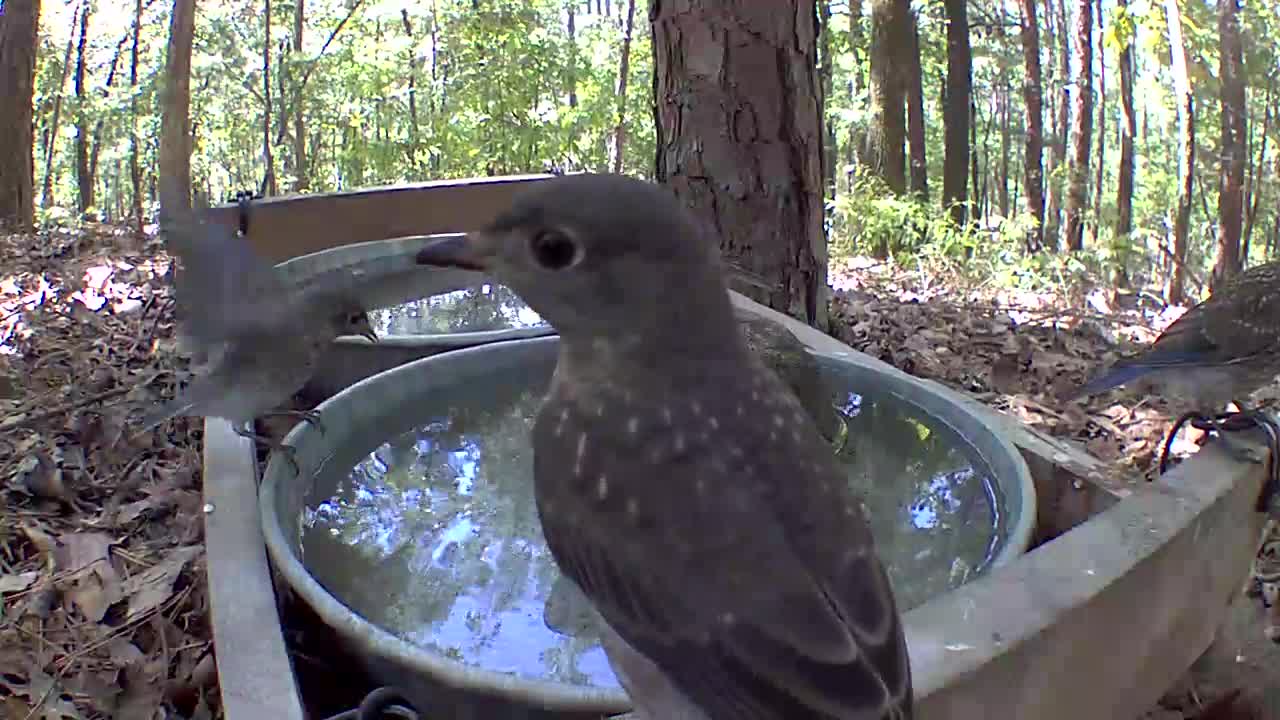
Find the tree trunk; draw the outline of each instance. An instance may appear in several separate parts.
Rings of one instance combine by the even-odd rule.
[[[1073,153],[1069,167],[1070,173],[1066,210],[1066,238],[1069,249],[1073,251],[1082,250],[1085,220],[1088,204],[1089,168],[1092,140],[1093,101],[1092,78],[1092,18],[1093,0],[1078,0],[1074,21],[1074,42],[1075,64],[1077,71],[1072,115],[1071,140]]]
[[[90,181],[91,188],[96,186],[98,175],[98,167],[105,123],[102,112],[94,125],[89,161],[88,174]],[[131,27],[121,38],[113,55],[105,83],[101,93],[104,100],[108,99],[117,73],[117,67],[125,45],[133,34]]]
[[[629,77],[631,48],[634,25],[635,0],[628,0],[620,62],[617,99],[617,123],[614,130],[614,146],[613,173],[621,173],[622,169],[626,137],[626,101]]]
[[[567,30],[569,46],[569,66],[567,70],[568,102],[570,108],[578,107],[577,85],[578,63],[579,54],[577,40],[575,2],[569,2],[566,8],[567,12]]]
[[[267,196],[277,195],[277,184],[275,174],[273,151],[270,132],[273,112],[271,88],[271,25],[272,21],[271,0],[264,0],[264,38],[262,55],[263,59],[263,101],[264,105],[263,122],[263,156],[265,168],[264,176],[260,192]]]
[[[0,146],[0,222],[22,231],[29,230],[34,226],[34,141],[33,108],[40,0],[4,0],[3,14],[0,18],[0,99],[0,136],[6,140]]]
[[[817,0],[820,16],[819,74],[821,91],[820,109],[824,122],[824,139],[822,175],[824,182],[824,196],[827,200],[834,201],[836,194],[837,142],[834,123],[829,120],[827,108],[833,93],[833,83],[834,61],[832,43],[830,0]],[[824,208],[829,206],[824,202]]]
[[[1219,181],[1219,230],[1217,240],[1217,257],[1211,277],[1211,293],[1242,269],[1241,238],[1243,218],[1243,194],[1246,159],[1245,147],[1247,111],[1242,62],[1242,49],[1238,16],[1239,10],[1238,0],[1218,0],[1220,44],[1219,67],[1221,110],[1221,149]]]
[[[1011,117],[1010,105],[1011,101],[1010,83],[1008,73],[1008,66],[1002,60],[998,67],[998,86],[996,90],[996,97],[1000,126],[1000,159],[997,194],[998,203],[1001,217],[1008,219],[1011,214],[1010,191]],[[1007,46],[1006,32],[1002,23],[996,31],[997,40],[1001,47]],[[1004,0],[1000,0],[999,11],[1001,19],[1008,15]]]
[[[862,0],[849,0],[849,19],[848,40],[853,62],[848,89],[850,104],[854,107],[858,106],[865,86],[862,71],[862,51],[863,41],[862,18]],[[856,164],[863,162],[865,140],[860,137],[857,123],[850,123],[845,154],[846,165],[851,169],[846,172],[846,179],[849,192],[853,192],[855,175],[852,169]]]
[[[1059,0],[1057,26],[1058,64],[1054,80],[1060,88],[1056,101],[1056,115],[1051,146],[1046,215],[1046,242],[1055,249],[1062,246],[1059,235],[1062,223],[1063,177],[1062,166],[1066,163],[1068,130],[1070,125],[1070,85],[1068,81],[1069,74],[1070,38],[1065,0]],[[1046,0],[1049,15],[1053,13],[1054,0]]]
[[[47,209],[53,205],[53,163],[60,127],[63,94],[67,77],[69,73],[72,51],[75,45],[75,33],[70,33],[64,55],[59,83],[54,97],[52,117],[50,122],[48,136],[45,148],[45,163],[42,188],[42,207]],[[83,7],[82,3],[77,5],[76,9],[73,13],[72,26],[77,24],[78,16]]]
[[[1194,96],[1190,88],[1178,0],[1165,0],[1171,55],[1171,64],[1178,117],[1178,154],[1179,190],[1174,225],[1174,237],[1173,260],[1166,294],[1169,304],[1182,304],[1185,299],[1185,264],[1187,256],[1189,228],[1195,167],[1195,127]]]
[[[971,148],[970,144],[971,84],[971,54],[966,0],[943,0],[947,21],[947,67],[944,146],[943,203],[949,210],[952,221],[958,225],[963,225],[966,218],[967,202],[966,177],[969,170]]]
[[[190,110],[190,76],[196,0],[174,0],[166,62],[161,105],[162,110],[160,144],[157,164],[166,195],[161,198],[162,203],[178,203],[181,208],[190,208],[191,188],[190,157],[191,153]]]
[[[910,163],[909,174],[909,189],[919,200],[928,201],[926,138],[918,25],[917,16],[913,11],[910,15],[910,46],[908,55],[910,63],[906,70],[907,74],[907,127]]]
[[[1035,228],[1028,233],[1026,244],[1028,252],[1038,252],[1043,248],[1045,211],[1042,156],[1043,144],[1043,116],[1039,32],[1036,14],[1037,0],[1019,0],[1021,11],[1021,34],[1024,62],[1023,98],[1026,108],[1026,134],[1024,156],[1025,195],[1027,211],[1035,220]]]
[[[418,64],[416,54],[416,44],[411,21],[407,8],[401,8],[401,18],[406,37],[409,42],[408,53],[408,106],[410,121],[409,131],[410,135],[406,155],[407,160],[413,174],[417,176],[417,158],[416,154],[420,138],[420,131],[417,104],[417,86]]]
[[[292,105],[294,171],[295,175],[294,192],[303,192],[309,188],[309,158],[307,148],[307,132],[305,123],[303,83],[299,82],[293,89],[295,95]],[[292,49],[295,60],[302,60],[303,42],[305,27],[305,0],[296,0]],[[411,85],[410,92],[411,106],[415,100],[415,90]],[[415,150],[417,126],[414,112]]]
[[[900,195],[906,192],[906,164],[904,150],[906,123],[904,108],[907,87],[905,70],[910,64],[909,54],[911,40],[909,0],[871,0],[871,20],[869,104],[871,117],[865,159],[875,173],[881,177],[892,192]],[[888,257],[888,239],[880,238],[874,252],[879,257]]]
[[[1247,264],[1251,237],[1259,208],[1259,202],[1263,193],[1263,180],[1266,179],[1268,139],[1272,115],[1272,97],[1274,89],[1274,78],[1268,84],[1264,101],[1264,116],[1260,136],[1260,147],[1257,160],[1253,167],[1249,189],[1246,193],[1246,208],[1241,251],[1242,264]]]
[[[76,98],[76,138],[75,142],[78,197],[78,209],[82,216],[88,213],[93,204],[93,178],[89,171],[90,133],[88,122],[88,98],[85,87],[87,34],[91,9],[91,5],[86,5],[81,15],[76,55],[76,66],[73,80]]]
[[[138,132],[138,70],[140,50],[140,31],[142,12],[142,0],[135,0],[133,32],[130,66],[130,86],[131,90],[130,111],[130,135],[129,168],[132,192],[131,216],[135,224],[135,232],[141,235],[143,231],[142,181],[142,171],[140,159],[140,142]]]
[[[817,25],[815,0],[780,0],[770,3],[725,4],[716,0],[655,0],[651,5],[654,57],[654,93],[657,139],[656,175],[719,236],[724,257],[765,278],[774,289],[749,291],[757,299],[822,329],[827,325],[826,241],[824,236],[821,164],[822,132],[816,64]]]
[[[1104,23],[1102,7],[1102,0],[1096,0],[1094,11],[1096,15],[1097,35],[1098,80],[1099,84],[1097,104],[1097,120],[1096,133],[1098,137],[1093,200],[1093,213],[1092,234],[1096,242],[1100,238],[1105,174],[1106,140],[1108,132],[1107,125],[1106,55],[1104,43]]]
[[[1127,249],[1131,241],[1129,236],[1132,231],[1132,206],[1136,167],[1134,144],[1136,133],[1136,120],[1133,95],[1134,73],[1133,30],[1132,26],[1124,31],[1123,43],[1119,58],[1121,106],[1119,175],[1117,189],[1117,203],[1116,242]],[[1129,275],[1122,256],[1117,264],[1116,282],[1119,287],[1127,287]],[[1118,8],[1128,11],[1127,0],[1119,0]]]

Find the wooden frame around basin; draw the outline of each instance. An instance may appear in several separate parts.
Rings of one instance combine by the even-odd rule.
[[[1075,720],[1080,717],[1129,720],[1145,710],[1206,650],[1249,569],[1262,520],[1253,507],[1263,480],[1262,466],[1236,463],[1211,447],[1152,484],[1121,476],[1075,447],[1035,432],[961,394],[926,380],[939,392],[988,414],[1022,452],[1036,479],[1039,539],[1052,539],[1024,557],[907,614],[908,639],[922,718],[966,720],[993,717]],[[256,505],[256,471],[252,449],[221,420],[205,423],[206,537],[212,623],[224,706],[227,720],[302,719],[301,703],[282,639]],[[313,195],[255,201],[247,236],[260,253],[277,261],[346,244],[412,234],[464,231],[484,223],[521,188],[551,176],[542,175],[429,183],[330,195]],[[854,352],[826,335],[737,295],[735,303],[785,324],[814,350],[838,353]],[[239,210],[233,204],[211,210],[216,221],[237,225]],[[862,354],[852,355],[891,374],[901,372]]]

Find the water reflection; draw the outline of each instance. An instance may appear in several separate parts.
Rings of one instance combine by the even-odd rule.
[[[450,409],[428,418],[402,418],[399,426],[419,425],[386,441],[362,459],[351,454],[352,471],[316,483],[327,494],[312,499],[303,522],[304,559],[311,572],[339,599],[373,622],[410,641],[491,670],[582,685],[617,687],[591,626],[591,613],[573,587],[563,582],[542,539],[532,496],[532,454],[528,434],[548,377],[508,372],[481,387],[434,397],[432,406]],[[844,388],[831,399],[849,424],[849,440],[837,457],[848,467],[851,484],[862,492],[901,607],[907,609],[965,581],[988,563],[998,546],[997,513],[988,473],[953,432],[892,397],[861,396]],[[840,377],[828,377],[830,387],[842,387]]]
[[[370,322],[379,336],[437,334],[525,328],[545,325],[544,321],[511,290],[499,284],[487,284],[416,300],[389,308],[370,311]]]

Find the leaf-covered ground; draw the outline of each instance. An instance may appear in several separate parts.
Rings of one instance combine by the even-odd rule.
[[[153,238],[141,242],[119,228],[91,225],[73,232],[0,237],[0,568],[0,717],[17,719],[117,718],[127,720],[218,717],[218,699],[205,593],[199,423],[180,419],[141,434],[126,424],[135,410],[168,395],[186,368],[173,343],[166,258]],[[1064,403],[1056,398],[1130,343],[1148,341],[1179,313],[1146,303],[1119,310],[1106,294],[1022,293],[941,283],[939,278],[862,261],[833,267],[833,325],[844,342],[917,375],[938,379],[1054,435],[1077,439],[1096,455],[1149,474],[1168,419],[1156,401],[1110,396],[1086,404]],[[1178,687],[1147,717],[1171,720],[1187,717],[1250,717],[1242,714],[1202,715],[1204,704],[1243,683],[1246,697],[1261,693],[1260,683],[1217,675],[1212,681],[1196,678]]]

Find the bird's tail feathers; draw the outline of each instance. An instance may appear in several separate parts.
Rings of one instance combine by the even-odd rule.
[[[1143,364],[1117,364],[1103,373],[1069,393],[1064,399],[1071,400],[1093,395],[1124,385],[1154,370],[1155,366]]]

